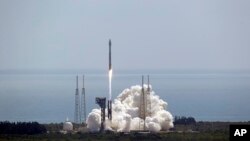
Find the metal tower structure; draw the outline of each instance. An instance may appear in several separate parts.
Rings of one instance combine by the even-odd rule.
[[[83,85],[81,97],[81,108],[80,119],[80,123],[83,123],[84,122],[85,124],[86,120],[86,105],[85,92],[85,88],[84,83],[85,85],[84,80],[84,74],[83,77]]]
[[[142,86],[140,100],[140,108],[139,109],[140,111],[139,116],[141,120],[142,118],[143,123],[143,127],[142,130],[145,130],[145,125],[146,111],[146,99],[147,99],[145,94],[144,87],[144,76],[142,76]],[[139,126],[139,130],[142,128],[140,127],[141,125],[141,121],[140,120]]]
[[[101,108],[101,123],[100,132],[103,132],[104,130],[105,116],[106,102],[106,98],[104,97],[96,97],[96,104],[98,104]]]
[[[74,122],[76,123],[80,123],[80,98],[78,86],[78,76],[76,76],[76,85],[75,100],[75,109]]]
[[[150,93],[151,89],[150,91],[150,86],[149,75],[146,77],[148,77],[148,81],[147,94],[147,104],[148,116],[152,117],[151,116],[152,114],[151,107],[151,98]]]
[[[150,118],[152,113],[151,109],[150,88],[149,75],[147,76],[148,82],[147,88],[145,91],[144,84],[144,76],[142,76],[142,86],[140,100],[139,115],[140,118],[139,123],[139,130],[145,130],[146,128],[145,122],[146,116],[150,116]],[[141,128],[141,122],[143,122],[143,128]]]

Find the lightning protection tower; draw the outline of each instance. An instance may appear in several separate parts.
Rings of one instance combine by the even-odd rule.
[[[76,85],[75,100],[75,109],[74,122],[79,124],[80,122],[80,98],[78,86],[78,76],[76,76]]]
[[[147,107],[148,113],[147,111],[148,115],[149,116],[151,117],[152,113],[151,108],[151,98],[150,93],[151,89],[150,91],[150,86],[149,75],[146,77],[148,78],[148,82],[147,93]]]
[[[81,122],[80,120],[81,123],[86,122],[86,104],[85,93],[84,78],[84,74],[83,77],[83,85],[81,99],[81,118],[80,116]]]
[[[139,115],[140,119],[142,119],[143,123],[143,127],[142,130],[145,130],[145,125],[146,111],[146,106],[147,108],[146,103],[146,97],[144,89],[144,76],[142,76],[142,86],[140,100],[140,106],[139,111],[140,111]],[[139,130],[141,130],[141,120],[140,121],[139,126]]]
[[[145,122],[146,116],[150,116],[150,118],[152,113],[151,109],[150,90],[151,92],[150,88],[149,75],[148,76],[148,83],[146,91],[144,88],[144,76],[142,76],[142,86],[140,100],[139,115],[140,119],[139,122],[139,130],[145,130],[146,127]],[[141,122],[143,122],[143,126],[141,129]]]

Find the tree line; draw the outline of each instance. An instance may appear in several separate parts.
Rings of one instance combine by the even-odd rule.
[[[46,133],[47,131],[45,127],[45,126],[42,125],[37,122],[13,122],[3,121],[5,122],[0,122],[0,134],[29,134],[27,135],[39,134]]]
[[[175,125],[180,124],[184,125],[191,124],[195,124],[196,122],[195,118],[191,117],[179,116],[175,116],[174,121],[174,123]]]

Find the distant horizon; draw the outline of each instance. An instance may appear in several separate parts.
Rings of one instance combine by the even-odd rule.
[[[250,69],[113,69],[114,72],[127,73],[132,73],[130,72],[139,73],[157,72],[160,73],[184,73],[184,72],[188,74],[191,73],[199,73],[197,74],[208,73],[250,73]],[[0,73],[41,73],[82,73],[108,73],[108,69],[99,69],[92,68],[88,69],[0,69]]]
[[[249,103],[250,73],[221,73],[173,72],[175,73],[163,71],[163,73],[157,72],[152,72],[152,74],[145,71],[136,71],[126,72],[114,71],[113,88],[112,93],[114,98],[118,96],[122,91],[136,85],[141,85],[141,74],[150,75],[150,84],[157,95],[169,104],[167,109],[174,115],[187,116],[192,116],[198,120],[209,121],[219,121],[245,121],[250,119],[250,115],[248,107]],[[46,121],[50,122],[57,121],[64,121],[66,117],[73,119],[75,87],[76,88],[75,76],[79,75],[81,78],[84,73],[85,77],[85,82],[87,101],[87,114],[94,108],[99,108],[95,103],[95,97],[108,96],[108,77],[107,70],[100,72],[77,72],[59,73],[58,71],[54,72],[36,73],[0,73],[0,112],[1,114],[0,119],[19,120],[27,120]],[[82,83],[80,78],[79,85],[80,87]]]

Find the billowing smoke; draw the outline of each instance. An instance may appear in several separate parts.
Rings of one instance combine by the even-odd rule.
[[[105,130],[111,130],[119,132],[129,132],[132,130],[141,130],[144,126],[144,120],[139,117],[140,109],[139,111],[142,89],[142,87],[138,85],[132,87],[129,89],[125,89],[114,101],[112,105],[112,112],[113,116],[112,121],[109,121],[107,117],[105,123]],[[150,85],[150,95],[147,95],[146,99],[147,103],[151,103],[151,106],[148,104],[145,115],[146,115],[145,124],[145,129],[153,132],[157,132],[161,130],[168,130],[173,127],[173,117],[171,113],[167,111],[167,103],[161,99],[157,96]],[[90,131],[94,132],[99,131],[101,124],[101,113],[100,109],[93,109],[89,114],[87,120],[87,126]],[[146,90],[148,86],[144,84],[144,89]]]

